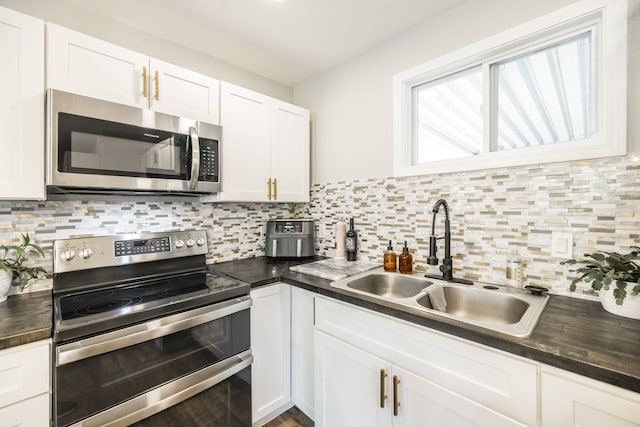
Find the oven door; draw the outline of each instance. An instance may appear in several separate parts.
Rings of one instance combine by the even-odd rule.
[[[183,420],[176,425],[198,424],[191,416],[205,416],[209,426],[251,426],[250,366],[251,362],[249,309],[252,301],[246,296],[161,318],[69,343],[56,346],[54,378],[54,415],[57,426],[78,425],[84,426],[127,425],[143,420],[143,425],[167,425],[165,417]]]

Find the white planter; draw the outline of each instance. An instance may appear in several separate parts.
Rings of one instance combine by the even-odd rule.
[[[12,273],[8,272],[4,270],[0,270],[0,302],[6,301],[11,284],[12,280]]]
[[[631,290],[635,283],[628,283],[626,288],[627,294],[626,298],[624,300],[622,305],[617,305],[613,294],[614,284],[610,285],[609,290],[601,289],[599,292],[601,303],[604,309],[609,312],[620,316],[635,319],[640,319],[640,295],[635,296],[631,295]]]

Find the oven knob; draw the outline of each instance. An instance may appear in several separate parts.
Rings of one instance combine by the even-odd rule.
[[[71,249],[67,249],[61,253],[61,259],[64,261],[68,261],[72,260],[75,256],[75,252]]]
[[[175,244],[175,248],[179,249],[184,247],[185,246],[185,242],[182,240],[176,240]]]
[[[86,259],[90,258],[92,255],[92,251],[89,247],[85,247],[80,250],[79,255],[81,258]]]
[[[186,246],[188,247],[192,247],[197,243],[192,239],[191,238],[186,241]]]
[[[205,240],[202,238],[198,238],[196,241],[197,246],[203,246],[205,244]]]

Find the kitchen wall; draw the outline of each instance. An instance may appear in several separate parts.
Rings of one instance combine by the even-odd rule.
[[[306,205],[290,204],[272,204],[202,203],[198,201],[137,201],[131,198],[106,201],[0,202],[0,244],[16,244],[20,238],[20,233],[29,233],[33,240],[45,250],[45,258],[30,257],[29,265],[39,265],[52,272],[52,244],[54,240],[79,237],[178,230],[206,229],[208,233],[209,253],[207,257],[207,263],[221,262],[264,255],[264,230],[267,219],[309,216]],[[50,280],[44,280],[27,287],[28,292],[50,287]],[[11,293],[18,292],[16,287]]]
[[[161,39],[150,35],[130,26],[125,25],[105,16],[96,13],[63,0],[0,0],[1,5],[44,20],[55,23],[74,30],[147,55],[169,62],[218,79],[227,81],[288,102],[292,101],[293,92],[292,88],[210,56],[178,44],[170,40],[172,31],[177,29],[167,29],[167,39]]]
[[[299,85],[294,88],[294,102],[312,111],[312,183],[321,184],[358,179],[385,178],[393,175],[392,128],[392,79],[395,74],[486,38],[571,4],[572,0],[513,1],[509,0],[477,0],[467,2],[390,39],[362,54]],[[629,87],[628,100],[629,143],[632,151],[640,152],[640,125],[636,119],[640,114],[640,43],[639,18],[640,0],[629,0]]]
[[[503,283],[508,253],[515,251],[524,262],[527,283],[551,286],[555,293],[568,293],[568,268],[559,265],[560,259],[551,257],[551,231],[572,232],[574,239],[574,257],[596,250],[621,250],[640,243],[640,130],[637,119],[640,114],[640,0],[629,0],[628,129],[629,156],[579,162],[542,164],[511,168],[404,178],[392,178],[392,78],[394,74],[570,4],[570,0],[542,0],[534,2],[499,0],[469,1],[390,40],[298,86],[294,89],[294,102],[312,110],[312,214],[321,224],[320,254],[333,256],[333,227],[338,218],[354,217],[360,237],[360,258],[380,262],[389,239],[393,240],[395,251],[400,253],[402,241],[407,240],[417,268],[437,273],[437,269],[426,265],[432,221],[432,207],[439,198],[444,198],[450,203],[455,275],[488,282]],[[442,212],[437,220],[436,234],[442,235]],[[440,245],[439,258],[444,253]]]

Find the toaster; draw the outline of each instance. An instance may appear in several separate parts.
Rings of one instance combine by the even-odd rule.
[[[267,221],[265,256],[277,258],[280,257],[286,258],[307,257],[315,255],[315,224],[313,219],[277,219]]]

